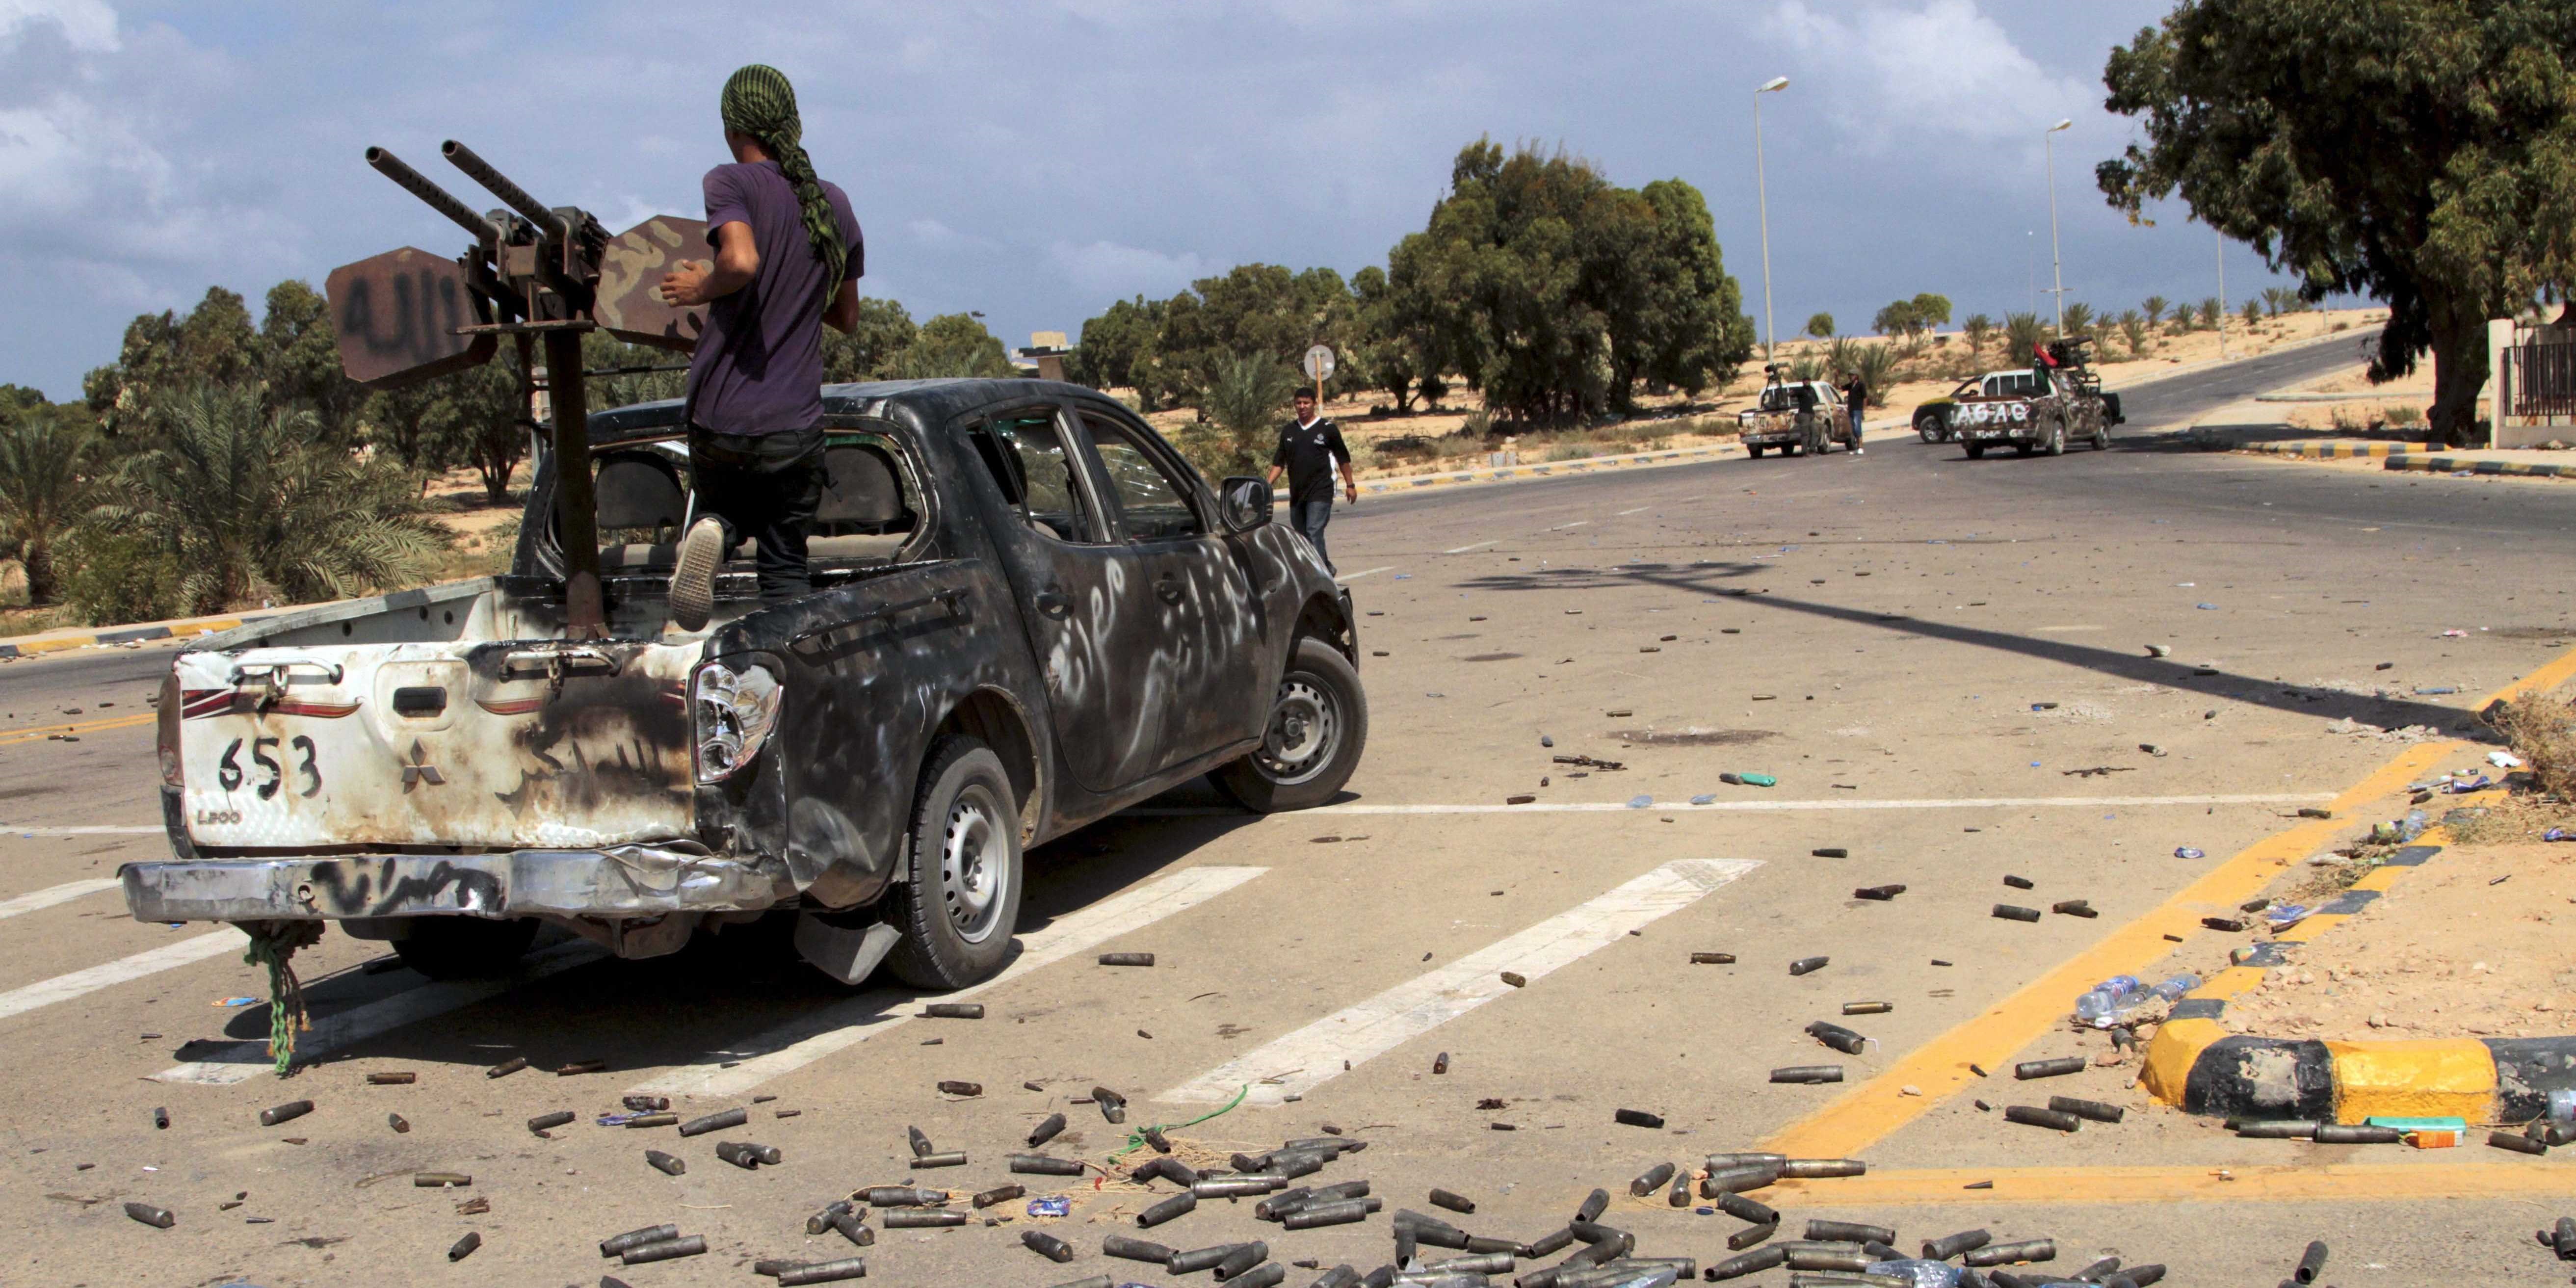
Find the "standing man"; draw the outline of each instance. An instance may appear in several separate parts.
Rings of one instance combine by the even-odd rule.
[[[863,240],[849,200],[838,186],[821,181],[801,143],[801,124],[792,88],[782,72],[750,64],[728,78],[720,100],[721,121],[734,161],[706,172],[703,189],[714,262],[684,263],[660,283],[660,297],[675,306],[711,306],[687,376],[685,409],[697,517],[680,542],[669,594],[672,619],[683,630],[703,629],[712,612],[715,576],[726,553],[745,535],[753,539],[762,602],[778,605],[812,590],[806,540],[826,482],[823,466],[821,323],[847,332],[858,319],[854,280],[863,272]]]
[[[1314,391],[1301,388],[1294,397],[1295,422],[1284,429],[1267,478],[1275,486],[1284,467],[1290,479],[1291,522],[1313,547],[1330,572],[1335,569],[1327,553],[1324,534],[1333,506],[1332,475],[1337,465],[1347,499],[1355,504],[1357,493],[1348,450],[1335,422],[1320,418]]]
[[[1864,454],[1863,443],[1864,420],[1869,390],[1864,378],[1856,370],[1840,391],[1847,405],[1850,424],[1853,455]]]

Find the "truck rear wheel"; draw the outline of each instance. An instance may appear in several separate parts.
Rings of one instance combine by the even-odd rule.
[[[1007,771],[998,756],[978,739],[953,735],[934,744],[919,777],[909,837],[907,880],[894,886],[885,901],[884,920],[903,934],[887,959],[899,980],[918,988],[949,992],[991,978],[1007,961],[1022,894],[1021,828]]]
[[[1759,444],[1748,444],[1746,448],[1749,458],[1758,459],[1762,457],[1766,446]]]
[[[1356,770],[1368,735],[1365,695],[1350,661],[1322,639],[1301,638],[1281,680],[1260,748],[1212,773],[1212,780],[1225,796],[1260,814],[1308,808],[1330,802]]]
[[[1967,458],[1972,460],[1981,459],[1984,453],[1984,444],[1977,441],[1971,440],[1964,443],[1964,450]]]
[[[2064,421],[2061,417],[2052,423],[2050,435],[2045,445],[2046,454],[2050,456],[2063,456],[2066,445],[2066,429]]]
[[[426,916],[411,918],[407,934],[393,941],[394,950],[404,965],[436,981],[507,974],[530,948],[540,925],[535,919],[498,920],[467,916]]]
[[[2034,453],[2034,445],[2027,441],[2018,441],[2013,444],[2017,455],[2021,457],[2028,457]]]

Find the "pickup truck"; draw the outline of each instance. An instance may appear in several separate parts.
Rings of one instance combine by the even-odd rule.
[[[2051,361],[2025,369],[1988,373],[1972,389],[1964,383],[1939,415],[1947,436],[1961,443],[1969,459],[1980,459],[1988,448],[2009,445],[2024,457],[2038,451],[2061,456],[2070,438],[2087,442],[2098,451],[2109,447],[2109,427],[2123,422],[2118,395],[2101,391],[2099,377],[2089,368],[2090,339],[2081,337],[2049,342],[2045,347]],[[1917,433],[1923,432],[1923,412],[1917,411]]]
[[[319,922],[392,945],[406,963],[435,978],[503,970],[550,924],[633,958],[676,952],[697,930],[793,912],[799,952],[848,985],[885,963],[906,984],[948,990],[991,977],[1005,962],[1022,897],[1024,850],[1203,774],[1253,811],[1299,809],[1332,799],[1356,768],[1368,731],[1352,605],[1303,538],[1271,521],[1272,495],[1261,479],[1231,478],[1215,489],[1127,408],[1086,388],[1036,380],[939,380],[827,386],[828,486],[811,538],[815,591],[791,603],[760,604],[746,546],[728,553],[714,621],[696,633],[672,625],[666,594],[677,538],[692,517],[681,406],[666,400],[589,417],[608,626],[603,638],[568,638],[553,454],[539,460],[510,574],[306,610],[209,637],[177,654],[158,701],[161,794],[173,858],[122,867],[123,893],[139,921],[229,921],[257,934],[317,934]]]
[[[1823,381],[1783,381],[1776,369],[1771,369],[1757,407],[1739,413],[1739,439],[1751,457],[1758,458],[1769,448],[1777,448],[1783,455],[1824,454],[1834,445],[1851,446],[1851,428],[1838,391]]]

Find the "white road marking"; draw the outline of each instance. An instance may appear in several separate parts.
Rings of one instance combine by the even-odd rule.
[[[1379,573],[1391,571],[1394,566],[1382,566],[1351,574],[1340,576],[1336,579],[1338,583],[1346,583]]]
[[[1617,512],[1617,517],[1623,517],[1635,514],[1651,508],[1651,506],[1643,506]]]
[[[239,952],[247,945],[247,939],[233,937],[240,932],[225,928],[0,994],[0,1020],[56,1003],[71,1000],[108,987],[231,952]]]
[[[41,827],[16,827],[0,825],[0,837],[10,836],[65,837],[101,835],[161,835],[166,829],[159,825],[108,825]]]
[[[53,906],[95,893],[117,888],[120,882],[112,877],[75,881],[36,891],[0,902],[0,920]]]
[[[2333,799],[2332,792],[2224,795],[1963,798],[1955,799],[1864,799],[1728,800],[1695,805],[1682,801],[1657,801],[1641,808],[1620,802],[1534,802],[1520,805],[1492,804],[1377,804],[1362,802],[1323,806],[1297,812],[1301,817],[1322,814],[1380,815],[1509,814],[1584,812],[1776,812],[1818,810],[1902,810],[2066,807],[2070,808],[2312,804]],[[1160,817],[1236,815],[1243,811],[1225,806],[1137,807],[1123,812],[1133,816]]]
[[[311,1028],[297,1036],[296,1051],[299,1061],[488,999],[516,987],[606,958],[609,952],[587,941],[575,940],[529,955],[510,975],[487,979],[432,982],[313,1021]],[[229,1043],[199,1060],[180,1064],[153,1076],[156,1082],[230,1086],[274,1071],[265,1039]]]
[[[2058,625],[2034,628],[2041,633],[2096,632],[2107,628],[2099,625]]]
[[[731,1063],[734,1051],[712,1052],[704,1062],[675,1071],[632,1088],[638,1094],[727,1096],[739,1094],[908,1022],[919,1013],[914,1004],[967,999],[1114,938],[1135,931],[1221,895],[1268,870],[1260,867],[1210,866],[1189,869],[1059,918],[1043,929],[1019,937],[1021,951],[1001,973],[983,983],[943,995],[916,997],[880,990],[827,1006],[747,1040],[743,1047],[753,1053]]]
[[[1550,531],[1560,531],[1582,526],[1586,526],[1591,521],[1576,521],[1565,524],[1556,526],[1548,529]]]
[[[1465,553],[1499,544],[1499,539],[1495,539],[1476,543],[1443,551],[1444,554],[1458,554]]]
[[[1761,865],[1751,860],[1682,860],[1664,865],[1554,917],[1275,1040],[1156,1097],[1171,1103],[1224,1103],[1249,1083],[1246,1103],[1275,1106],[1357,1066],[1515,989],[1499,977],[1507,969],[1532,982],[1623,938],[1629,932],[1689,905]]]

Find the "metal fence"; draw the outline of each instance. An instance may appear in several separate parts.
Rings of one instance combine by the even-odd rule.
[[[2576,342],[2545,343],[2535,342],[2505,347],[2502,393],[2506,415],[2518,417],[2576,416]]]

